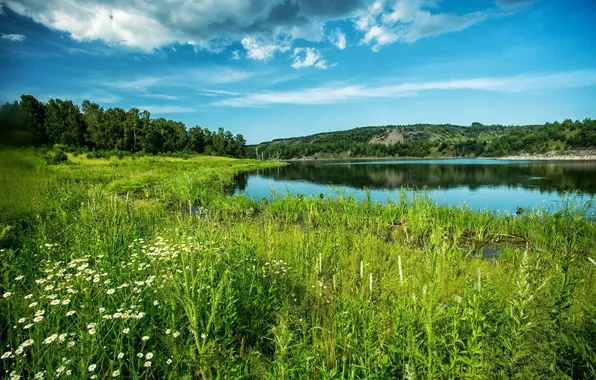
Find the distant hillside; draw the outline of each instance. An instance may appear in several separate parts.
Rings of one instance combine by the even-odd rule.
[[[256,145],[247,146],[247,157],[269,159],[334,158],[382,157],[473,157],[482,156],[493,157],[524,153],[535,154],[553,151],[560,152],[576,149],[596,149],[596,120],[586,119],[582,121],[573,121],[569,120],[541,125],[518,126],[486,125],[475,123],[469,126],[419,124],[403,126],[392,125],[363,127],[342,131],[323,133],[294,138],[278,139]]]

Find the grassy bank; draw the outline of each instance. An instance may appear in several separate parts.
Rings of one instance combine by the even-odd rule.
[[[405,196],[386,206],[342,197],[336,200],[286,197],[267,202],[223,195],[239,171],[278,163],[199,157],[188,160],[157,158],[94,160],[72,157],[67,165],[48,166],[33,152],[4,152],[1,171],[0,341],[4,349],[0,376],[19,375],[24,378],[60,376],[110,378],[318,378],[594,378],[596,358],[596,223],[571,205],[556,214],[535,213],[509,217],[437,206],[421,196],[408,205]]]

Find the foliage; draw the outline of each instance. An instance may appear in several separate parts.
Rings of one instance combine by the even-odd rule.
[[[58,149],[53,152],[48,153],[46,156],[46,163],[49,165],[56,165],[60,164],[65,163],[69,160],[66,154],[63,150],[59,149]]]
[[[567,120],[562,123],[548,123],[544,125],[517,126],[485,125],[474,123],[469,127],[446,125],[426,125],[367,127],[295,138],[274,140],[270,142],[247,147],[247,156],[264,159],[321,158],[374,157],[474,157],[483,156],[490,157],[512,155],[523,153],[543,153],[551,151],[564,151],[573,149],[596,148],[596,120],[586,119],[582,122]]]
[[[80,149],[104,152],[110,152],[122,156],[127,153],[143,152],[149,154],[184,152],[235,157],[244,157],[244,153],[246,141],[242,135],[235,135],[220,128],[215,133],[197,126],[187,130],[183,123],[162,118],[151,119],[148,111],[140,111],[135,108],[126,111],[120,108],[112,108],[104,110],[100,105],[84,100],[81,108],[69,100],[50,99],[46,105],[30,95],[23,95],[20,102],[6,103],[0,109],[0,144],[11,146],[38,146],[60,144],[73,151]],[[99,157],[106,154],[102,153],[92,153],[91,157]]]
[[[134,157],[89,159],[85,155],[69,156],[72,165],[46,166],[39,154],[30,151],[2,152],[0,174],[0,296],[0,339],[3,347],[0,377],[54,376],[193,379],[202,378],[594,378],[596,358],[596,267],[594,261],[596,222],[571,203],[555,214],[538,211],[509,216],[437,206],[424,195],[409,202],[404,194],[385,206],[340,195],[339,199],[285,196],[266,203],[224,194],[238,172],[280,164],[213,157]],[[483,247],[499,244],[498,258],[482,257]]]

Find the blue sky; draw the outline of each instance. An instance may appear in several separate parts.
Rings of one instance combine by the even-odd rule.
[[[250,143],[273,139],[371,125],[422,123],[447,123],[467,125],[473,122],[509,124],[525,124],[596,116],[596,3],[592,0],[372,0],[128,0],[0,0],[0,101],[12,101],[25,92],[44,100],[54,97],[81,102],[86,98],[103,106],[148,109],[154,117],[165,117],[212,129],[222,127],[244,135]]]

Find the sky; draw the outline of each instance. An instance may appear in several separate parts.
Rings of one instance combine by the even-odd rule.
[[[147,109],[153,117],[164,117],[215,130],[220,127],[243,135],[249,143],[363,126],[418,123],[485,124],[533,124],[571,119],[596,118],[596,0],[167,0],[0,0],[0,101],[12,101],[27,93],[45,101],[51,98],[69,99],[79,104],[86,99],[106,107]]]

